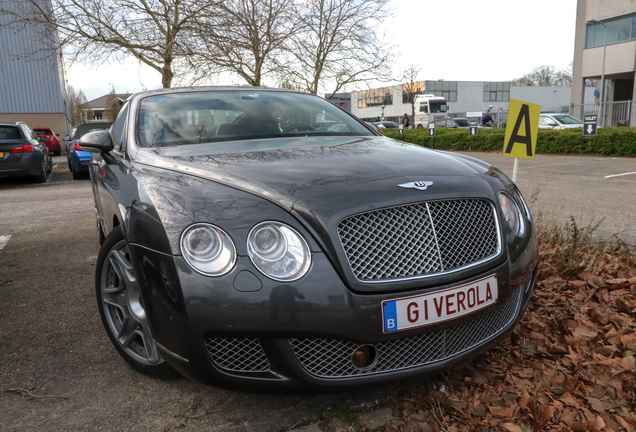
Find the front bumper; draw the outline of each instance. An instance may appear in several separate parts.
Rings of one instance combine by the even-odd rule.
[[[472,274],[448,284],[411,291],[382,294],[359,294],[347,289],[324,254],[315,253],[312,270],[301,280],[291,283],[281,283],[265,278],[252,265],[247,257],[240,257],[235,270],[222,278],[209,278],[192,271],[181,257],[164,255],[140,246],[130,245],[137,274],[147,301],[145,305],[153,334],[166,361],[183,374],[203,383],[270,387],[274,385],[284,387],[316,386],[321,387],[343,386],[386,381],[446,368],[471,358],[507,334],[516,324],[525,310],[532,294],[537,259],[535,253],[512,264],[507,260],[479,274]],[[382,301],[431,292],[465,284],[493,274],[497,276],[500,298],[494,306],[442,324],[387,334],[382,331]],[[351,357],[356,348],[370,346],[376,358],[372,365],[361,368],[352,364]]]

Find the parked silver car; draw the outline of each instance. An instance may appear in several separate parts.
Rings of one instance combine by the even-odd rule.
[[[583,128],[583,122],[581,120],[566,114],[540,114],[539,123],[539,128],[548,129],[553,129],[558,130],[572,128]]]

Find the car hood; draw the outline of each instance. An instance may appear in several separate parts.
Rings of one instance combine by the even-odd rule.
[[[450,155],[383,137],[308,137],[300,137],[222,142],[155,148],[141,148],[135,156],[135,162],[201,177],[249,192],[276,203],[289,211],[295,206],[313,201],[312,197],[322,200],[337,196],[339,200],[361,199],[360,193],[372,192],[378,188],[390,187],[391,194],[395,196],[399,184],[442,177],[481,177],[474,169]],[[369,201],[375,201],[378,196],[371,196]]]

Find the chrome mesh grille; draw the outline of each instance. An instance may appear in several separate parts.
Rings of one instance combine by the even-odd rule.
[[[462,199],[456,200],[435,201],[395,207],[354,215],[341,221],[338,227],[338,234],[352,269],[357,279],[364,281],[377,281],[429,275],[456,269],[496,256],[500,249],[499,234],[493,205],[489,201],[481,199]]]
[[[516,290],[512,297],[496,311],[456,326],[426,334],[374,344],[378,355],[378,361],[373,367],[366,369],[359,369],[352,364],[351,357],[360,344],[355,342],[329,339],[289,339],[288,341],[295,355],[302,366],[309,374],[322,378],[333,378],[368,375],[416,367],[450,358],[491,339],[506,329],[515,319],[519,310],[523,286]]]
[[[207,340],[206,345],[209,355],[215,365],[224,370],[235,372],[267,372],[270,368],[270,364],[258,339],[238,338],[212,338]]]

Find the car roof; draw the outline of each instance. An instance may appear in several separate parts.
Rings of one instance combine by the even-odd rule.
[[[173,94],[195,92],[218,91],[257,91],[278,92],[295,93],[319,97],[306,92],[287,89],[283,89],[266,87],[244,86],[191,86],[189,87],[180,87],[164,88],[144,91],[133,94],[130,98],[141,98],[153,95]]]

